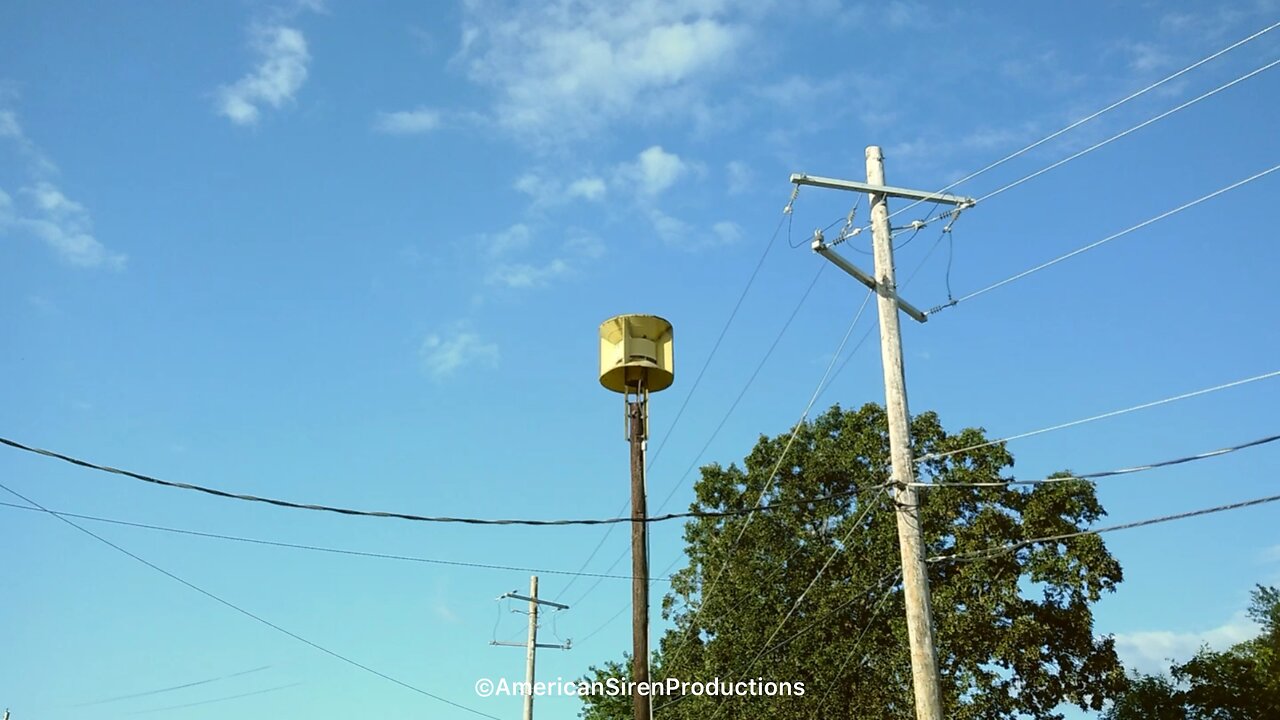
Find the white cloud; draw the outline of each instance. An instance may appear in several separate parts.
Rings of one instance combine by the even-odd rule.
[[[64,218],[83,215],[85,211],[84,206],[67,198],[54,186],[47,182],[42,182],[27,190],[38,209],[49,215]]]
[[[641,151],[634,162],[621,165],[618,170],[619,177],[624,181],[634,186],[639,193],[646,196],[653,197],[668,189],[689,171],[689,167],[677,154],[666,152],[661,146],[655,145]]]
[[[111,252],[92,235],[92,220],[85,206],[67,197],[58,187],[48,180],[39,179],[19,190],[25,201],[25,209],[19,208],[13,197],[0,189],[0,234],[18,232],[36,237],[56,252],[63,261],[79,267],[123,270],[127,259],[125,255]],[[40,178],[53,174],[57,169],[25,134],[15,112],[3,109],[0,113],[0,138],[13,142],[19,151],[32,160],[32,167],[28,174]]]
[[[24,139],[24,135],[15,113],[9,110],[0,111],[0,137],[12,139]]]
[[[422,107],[409,111],[385,112],[379,113],[374,123],[374,129],[382,133],[398,135],[421,134],[438,128],[441,123],[441,114],[437,111]]]
[[[57,168],[25,133],[14,110],[0,110],[0,139],[8,140],[32,162],[28,173],[32,184],[19,189],[25,208],[20,208],[12,196],[0,189],[0,233],[23,233],[38,238],[56,252],[62,260],[78,267],[122,270],[126,263],[126,255],[111,252],[92,235],[92,219],[84,205],[69,198],[54,184],[45,178],[57,173]]]
[[[534,172],[526,172],[518,178],[513,185],[516,190],[530,197],[535,205],[547,207],[564,204],[575,199],[582,199],[590,201],[598,201],[604,198],[607,193],[607,185],[603,179],[595,176],[585,176],[574,180],[565,185],[559,181]]]
[[[745,163],[738,161],[731,161],[726,166],[727,192],[732,195],[740,194],[746,191],[750,186],[753,178],[753,174],[751,170]]]
[[[1130,57],[1129,62],[1131,69],[1138,73],[1147,73],[1158,70],[1170,64],[1170,57],[1163,49],[1151,43],[1143,42],[1129,43],[1124,49]]]
[[[254,27],[251,32],[252,47],[261,59],[255,69],[231,85],[221,88],[218,94],[218,111],[236,125],[254,125],[259,120],[262,106],[279,108],[293,99],[307,78],[310,56],[304,35],[297,29],[280,25]]]
[[[522,263],[501,264],[495,267],[486,278],[486,283],[517,289],[531,288],[545,286],[551,281],[570,273],[570,267],[565,260],[557,258],[541,265]]]
[[[466,3],[460,51],[455,61],[463,62],[471,79],[496,91],[494,118],[499,124],[515,132],[554,142],[600,130],[610,121],[638,117],[683,117],[697,104],[688,102],[687,92],[728,65],[746,44],[746,27],[728,18],[727,4],[719,0],[663,1],[600,4],[579,0],[533,0],[512,6],[474,0]]]
[[[1116,633],[1115,638],[1116,650],[1126,667],[1148,673],[1168,670],[1170,660],[1185,661],[1192,656],[1204,645],[1216,650],[1221,650],[1256,636],[1261,629],[1243,613],[1239,613],[1228,622],[1218,627],[1198,632],[1146,631],[1127,633]]]
[[[574,235],[564,242],[564,249],[568,253],[589,259],[597,259],[603,256],[605,249],[603,242],[597,237],[589,235]]]
[[[446,335],[432,334],[425,338],[420,349],[420,353],[424,369],[433,379],[442,380],[455,374],[459,369],[476,366],[495,367],[499,358],[498,344],[483,340],[476,332],[461,326]]]
[[[689,252],[696,252],[724,246],[735,243],[741,238],[742,230],[738,224],[730,221],[719,221],[708,227],[700,227],[670,215],[658,209],[651,209],[648,216],[655,233],[663,243],[677,249]]]
[[[666,244],[678,247],[687,247],[691,239],[692,229],[689,224],[679,219],[666,214],[660,210],[654,209],[649,214],[650,220],[659,238]]]
[[[567,187],[567,194],[571,197],[576,197],[593,201],[602,199],[607,194],[607,188],[603,179],[596,177],[585,177],[574,181]]]
[[[16,113],[11,110],[0,110],[0,138],[12,141],[16,146],[19,152],[26,157],[30,164],[32,173],[41,177],[46,177],[54,175],[58,172],[57,166],[48,158],[44,154],[24,132]]]
[[[584,265],[602,256],[604,252],[604,245],[596,236],[574,230],[560,245],[556,251],[544,254],[541,260],[514,259],[510,257],[532,245],[533,232],[525,224],[516,224],[504,231],[491,235],[481,236],[491,243],[488,254],[491,259],[491,265],[485,276],[485,284],[493,286],[499,286],[511,289],[526,289],[546,286],[555,281],[572,275]]]
[[[485,252],[490,258],[500,258],[525,248],[531,243],[531,231],[524,223],[517,223],[499,232],[481,236],[481,242],[484,246]]]
[[[741,239],[742,232],[740,227],[735,223],[728,221],[722,221],[716,223],[712,226],[712,230],[719,244],[726,245],[735,243]]]

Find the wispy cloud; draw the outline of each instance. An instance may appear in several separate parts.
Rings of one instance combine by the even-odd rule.
[[[379,113],[374,122],[374,129],[385,134],[402,135],[422,134],[436,129],[441,126],[442,118],[439,111],[427,108],[420,107],[414,110]]]
[[[15,111],[8,109],[0,109],[0,138],[11,142],[28,161],[31,173],[37,176],[46,177],[57,174],[58,168],[35,144],[25,133]]]
[[[685,116],[696,103],[688,103],[688,92],[724,68],[745,47],[748,34],[745,25],[730,18],[726,2],[649,2],[601,4],[577,0],[530,0],[514,6],[475,0],[463,4],[466,12],[457,62],[463,62],[471,79],[496,91],[493,116],[498,124],[512,131],[551,142],[593,133],[611,121],[639,116],[668,118]]]
[[[581,198],[589,200],[600,200],[607,194],[607,188],[605,183],[602,178],[594,177],[584,177],[570,183],[567,189],[568,196],[572,198]]]
[[[539,260],[509,258],[515,250],[527,248],[531,244],[532,234],[528,227],[522,224],[518,224],[491,237],[500,239],[491,240],[491,248],[503,247],[500,253],[490,253],[490,257],[500,260],[490,267],[485,277],[485,284],[519,290],[546,286],[557,280],[573,275],[579,268],[602,256],[604,252],[603,243],[593,235],[578,232],[574,232],[550,253],[544,252]],[[505,243],[499,238],[510,238]]]
[[[537,172],[527,172],[518,177],[513,186],[516,190],[530,197],[536,206],[545,207],[560,205],[579,199],[590,201],[601,201],[607,194],[607,185],[603,178],[592,175],[583,176],[566,183]]]
[[[1126,45],[1124,49],[1129,58],[1129,66],[1135,73],[1146,74],[1167,67],[1172,63],[1169,55],[1164,49],[1153,43],[1147,42],[1133,42]]]
[[[93,234],[91,215],[84,205],[68,197],[51,179],[57,168],[25,133],[14,110],[1,110],[0,115],[0,138],[8,141],[32,162],[28,184],[18,190],[21,204],[11,195],[0,188],[0,234],[17,234],[35,237],[51,248],[63,261],[78,267],[123,270],[127,262],[126,255],[109,251]]]
[[[642,196],[653,197],[668,189],[689,172],[690,166],[676,154],[665,151],[661,146],[655,145],[640,152],[635,161],[618,166],[617,175],[620,181],[634,187]]]
[[[532,233],[529,227],[522,223],[517,223],[501,231],[494,233],[482,235],[480,239],[486,255],[491,258],[504,258],[516,251],[522,250],[530,245]]]
[[[33,186],[23,188],[22,192],[29,200],[36,212],[31,216],[17,219],[17,223],[25,227],[55,250],[62,259],[73,265],[89,268],[102,267],[117,270],[123,269],[126,263],[126,256],[110,252],[92,234],[91,218],[83,205],[68,198],[55,186],[48,182],[39,182]]]
[[[1115,634],[1116,652],[1128,668],[1150,673],[1168,669],[1170,660],[1186,661],[1203,645],[1218,651],[1256,636],[1260,628],[1242,613],[1240,613],[1221,626],[1198,632],[1146,631]]]
[[[668,246],[687,252],[696,252],[729,245],[737,242],[741,238],[742,232],[740,225],[730,221],[722,221],[712,224],[709,228],[696,226],[657,209],[650,209],[648,216],[656,235]]]
[[[439,381],[453,376],[460,370],[472,367],[495,367],[499,360],[498,344],[485,340],[477,333],[464,324],[442,334],[434,333],[427,336],[420,347],[420,354],[424,369],[432,379]]]
[[[739,161],[732,161],[727,163],[725,171],[727,186],[727,192],[732,195],[742,194],[748,190],[753,180],[753,174],[750,168],[746,163]]]
[[[263,107],[279,108],[292,100],[306,80],[311,59],[305,37],[299,29],[278,24],[274,25],[256,25],[250,29],[251,46],[258,57],[258,63],[253,70],[231,85],[220,88],[217,103],[219,112],[235,124],[244,126],[253,125],[259,121]]]
[[[538,265],[526,263],[513,263],[499,265],[492,270],[487,279],[489,283],[518,289],[544,286],[553,280],[569,273],[570,269],[568,263],[562,259],[556,258],[544,264]]]

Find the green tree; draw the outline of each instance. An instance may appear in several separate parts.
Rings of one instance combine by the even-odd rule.
[[[1253,593],[1249,616],[1262,627],[1259,636],[1220,652],[1202,648],[1189,662],[1172,665],[1168,675],[1134,675],[1128,688],[1103,717],[1109,720],[1274,720],[1280,716],[1280,589],[1258,585]]]
[[[794,681],[806,685],[803,697],[657,698],[653,704],[658,718],[914,718],[901,587],[894,501],[885,488],[889,480],[887,424],[882,407],[868,404],[855,412],[834,408],[800,427],[783,463],[778,464],[791,433],[760,438],[741,466],[703,466],[692,510],[708,512],[744,511],[754,506],[763,489],[769,510],[749,516],[700,517],[686,524],[684,535],[690,565],[676,574],[662,612],[674,625],[655,650],[654,678]],[[1022,716],[1045,720],[1062,717],[1053,710],[1065,701],[1097,711],[1122,688],[1125,680],[1110,638],[1094,638],[1091,604],[1122,580],[1121,569],[1097,535],[1085,535],[1061,542],[1039,543],[981,559],[931,562],[930,579],[946,716],[958,720],[992,720]],[[933,557],[1079,531],[1104,514],[1089,483],[1069,481],[1031,486],[937,487],[919,493],[927,556]],[[933,412],[914,417],[912,431],[919,480],[940,483],[1000,482],[1013,457],[1000,444],[990,444],[977,428],[948,435]],[[588,698],[582,715],[590,720],[622,720],[624,706]],[[795,610],[777,635],[774,631],[794,605]],[[929,460],[932,453],[956,453]],[[776,482],[767,480],[776,465]]]

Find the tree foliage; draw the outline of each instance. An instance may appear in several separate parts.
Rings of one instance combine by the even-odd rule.
[[[792,433],[760,438],[741,466],[703,466],[693,511],[735,511],[753,508],[762,492],[770,510],[749,515],[695,518],[684,529],[689,566],[676,573],[662,615],[673,622],[654,654],[654,676],[692,681],[716,678],[804,682],[803,697],[698,697],[654,699],[656,718],[913,718],[912,686],[901,587],[896,574],[900,566],[894,500],[885,488],[890,479],[886,417],[881,407],[868,404],[855,412],[834,408],[800,427],[783,463],[778,463]],[[958,720],[992,720],[1017,717],[1058,718],[1054,708],[1065,702],[1097,710],[1123,686],[1125,680],[1110,639],[1094,637],[1091,604],[1121,581],[1122,571],[1097,535],[1086,535],[1061,542],[1039,543],[979,560],[931,562],[932,601],[946,717]],[[1082,530],[1104,514],[1089,483],[1068,481],[1030,487],[938,487],[919,492],[927,558]],[[915,416],[911,428],[919,480],[944,484],[1000,481],[1014,460],[1001,444],[989,444],[979,429],[947,434],[933,412]],[[623,718],[618,705],[587,699],[583,716],[590,719]],[[957,452],[930,460],[931,453]]]
[[[1280,717],[1280,591],[1273,587],[1258,586],[1253,593],[1249,615],[1263,629],[1259,636],[1220,652],[1202,648],[1189,662],[1172,664],[1168,675],[1134,675],[1126,692],[1103,716],[1108,720],[1273,720]]]

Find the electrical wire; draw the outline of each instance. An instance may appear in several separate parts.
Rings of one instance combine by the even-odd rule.
[[[872,324],[854,346],[832,375],[827,384],[822,390],[820,395],[830,387],[863,345],[878,327]],[[906,280],[898,285],[899,291],[907,287],[923,268],[940,246],[944,235],[950,237],[950,232],[945,228],[939,236],[934,245],[907,276]],[[949,262],[948,267],[948,278],[950,266]]]
[[[6,438],[0,438],[0,443],[21,450],[64,461],[78,466],[124,476],[163,486],[195,491],[230,499],[268,504],[284,508],[327,512],[350,516],[385,518],[422,522],[478,525],[563,526],[583,526],[634,523],[652,524],[681,519],[703,517],[728,517],[753,514],[770,506],[728,511],[706,512],[700,511],[655,515],[640,519],[629,517],[582,519],[494,519],[440,516],[426,516],[397,512],[371,511],[323,505],[301,503],[246,494],[232,493],[204,486],[160,479],[134,472],[97,464],[52,451],[28,446]]]
[[[733,554],[754,517],[754,510],[760,508],[764,498],[772,487],[777,474],[789,451],[820,394],[856,325],[862,316],[873,293],[869,290],[862,303],[842,338],[799,419],[796,423],[774,466],[767,476],[752,512],[749,512],[717,573],[702,594],[702,601],[694,611],[694,620],[710,595],[732,559]],[[676,646],[672,662],[673,666],[683,648],[683,643]]]
[[[1158,88],[1191,71],[1280,27],[1280,22],[1276,22],[1146,86],[1107,106],[1073,122],[1054,132],[1006,156],[939,189],[935,194],[943,193],[998,167],[1066,133]],[[890,214],[890,218],[907,211],[927,200],[919,199]],[[870,228],[866,225],[859,232]]]
[[[825,269],[823,264],[814,275],[779,331],[743,386],[695,457],[671,488],[656,509],[657,513],[666,507],[679,489],[684,486],[685,481],[697,466],[699,462],[726,424],[780,343],[783,337],[804,305]],[[611,572],[628,554],[629,550],[625,547],[605,572]],[[571,604],[580,604],[599,584],[598,580]]]
[[[839,375],[844,369],[875,330],[874,324],[866,331],[845,357],[834,373],[831,374],[826,383],[819,391],[819,397],[829,389]],[[942,234],[938,239],[930,250],[925,256],[908,275],[906,280],[900,286],[900,288],[906,287],[917,275],[934,253],[940,245]],[[596,634],[614,621],[626,610],[631,606],[627,605],[622,608],[613,616],[599,627],[592,631],[591,635]],[[672,569],[679,563],[683,556],[677,556],[667,567],[662,573],[663,576],[669,575]],[[609,570],[616,566],[627,554],[624,549],[624,553],[618,557],[610,567]],[[695,459],[690,468],[686,470],[685,476],[682,476],[681,483],[697,463],[698,459]],[[699,454],[698,458],[705,452],[710,443],[709,441]],[[721,420],[721,426],[727,421],[728,415]],[[759,365],[756,370],[759,371]],[[671,498],[669,494],[667,499]]]
[[[419,694],[473,714],[495,720],[503,720],[498,717],[456,702],[422,689],[377,670],[303,637],[203,588],[196,585],[124,548],[65,517],[52,513],[41,504],[1,483],[0,488],[31,506],[44,511],[58,520],[165,576],[218,603],[278,632],[347,664]]]
[[[867,592],[879,588],[884,585],[886,581],[893,581],[900,577],[902,570],[896,570],[881,577],[829,611],[833,615],[852,605],[865,596]],[[771,647],[766,643],[767,652],[771,653],[781,649],[810,631],[826,624],[826,620],[816,620],[786,639]],[[854,650],[869,630],[878,612],[879,605],[883,603],[887,596],[891,595],[895,586],[891,583],[884,591],[871,616],[864,627],[854,645]],[[675,698],[653,709],[656,714],[660,710],[664,710],[690,696],[686,695]],[[736,675],[738,677],[745,675],[749,672],[749,668]]]
[[[1087,481],[1148,471],[1221,456],[1271,443],[1280,440],[1280,435],[1273,435],[1249,442],[1192,455],[1136,466],[1107,471],[1081,474],[1074,474],[1034,480],[1022,480],[1010,479],[997,482],[918,482],[908,483],[910,487],[925,488],[952,487],[1005,487],[1013,485],[1036,485],[1078,481]]]
[[[177,705],[163,707],[137,711],[127,714],[131,715],[138,715],[200,706],[265,694],[302,685],[302,683],[293,683],[270,688],[228,696]]]
[[[977,202],[985,201],[1065,164],[1081,157],[1184,109],[1257,75],[1279,64],[1280,58],[1249,72],[1160,114],[1153,117],[1045,167],[1018,179],[980,197]]]
[[[826,689],[820,697],[814,709],[814,715],[815,719],[820,717],[821,708],[832,689],[842,676],[846,668],[856,653],[864,637],[868,634],[885,602],[892,596],[893,586],[891,585],[882,594],[879,600],[873,608],[872,614],[858,636],[846,657],[834,675],[826,684]],[[895,577],[901,573],[894,573]]]
[[[1082,247],[1004,279],[956,299],[952,299],[948,303],[929,310],[927,314],[934,314],[943,309],[957,305],[1069,259],[1183,211],[1280,170],[1280,163],[1268,169],[1214,191]]]
[[[535,568],[421,557],[396,554],[372,552],[270,540],[177,528],[53,510],[43,510],[39,508],[0,501],[0,507],[47,513],[82,520],[184,535],[267,546],[311,551],[351,556],[458,567],[504,571],[513,571],[542,575],[582,576],[605,579],[631,580],[632,576],[626,575],[577,572],[542,568]],[[656,582],[671,580],[661,576],[650,579]]]
[[[930,563],[957,561],[966,561],[986,559],[1015,551],[1034,544],[1061,541],[1087,535],[1093,535],[1130,529],[1256,506],[1273,502],[1280,501],[1280,494],[1208,508],[1163,516],[1144,520],[1056,535],[1034,538],[1000,546],[976,550],[929,557],[924,560]]]
[[[918,463],[940,459],[992,446],[1081,425],[1183,400],[1279,376],[1280,369],[1258,375],[1129,407],[1080,419],[977,444],[954,450],[926,454],[917,459]]]
[[[851,524],[848,530],[804,589],[791,605],[787,612],[740,674],[741,677],[747,675],[763,655],[770,649],[770,645],[793,615],[810,592],[816,585],[856,531],[860,528],[862,522],[867,516],[873,506],[868,502]],[[719,710],[725,706],[723,702],[711,718],[719,716]]]
[[[794,203],[798,196],[799,190],[798,186],[793,189],[790,199],[783,212],[783,216],[765,245],[748,279],[733,306],[688,392],[684,397],[671,423],[667,428],[652,456],[646,458],[646,476],[662,452],[681,418],[733,322],[775,242],[785,220],[790,231],[790,220]],[[579,573],[586,568],[603,547],[616,526],[610,526],[579,568]],[[576,576],[560,592],[562,596],[576,583]],[[622,515],[629,505],[629,500],[624,502],[615,514]],[[617,561],[607,571],[611,571]]]
[[[199,686],[260,672],[271,668],[271,666],[262,666],[252,669],[183,684],[124,695],[117,696],[76,704],[71,707],[86,707],[116,702],[124,700],[141,698]],[[25,507],[16,505],[12,507]]]

